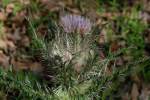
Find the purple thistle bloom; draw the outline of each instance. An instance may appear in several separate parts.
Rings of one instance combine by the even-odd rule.
[[[92,25],[89,19],[83,17],[78,15],[67,15],[60,18],[60,24],[63,28],[66,33],[70,33],[75,32],[82,34],[89,33],[91,31]]]

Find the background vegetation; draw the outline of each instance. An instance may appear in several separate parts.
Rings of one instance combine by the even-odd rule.
[[[150,100],[150,61],[149,57],[150,53],[150,4],[149,0],[1,0],[0,3],[0,66],[1,64],[0,73],[0,99],[3,100]],[[67,14],[76,14],[90,19],[93,24],[91,35],[89,35],[82,41],[77,39],[78,35],[76,34],[72,37],[66,38],[65,36],[59,34],[66,34],[60,26],[59,23],[62,16]],[[82,49],[81,53],[75,52],[70,60],[64,62],[62,55],[66,53],[65,51],[68,49],[72,52],[76,46],[77,45]],[[86,63],[82,66],[75,68],[74,61],[76,61],[76,57],[82,58],[86,57]],[[67,43],[71,44],[71,48],[64,48]],[[72,44],[70,41],[74,41],[78,44]],[[88,49],[84,48],[84,45],[88,45]],[[53,54],[56,50],[57,55]]]

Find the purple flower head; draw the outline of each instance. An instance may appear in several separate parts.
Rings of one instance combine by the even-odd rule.
[[[60,18],[60,24],[63,28],[66,33],[70,33],[75,32],[82,34],[89,33],[91,31],[92,25],[92,24],[89,19],[83,17],[78,15],[66,15]]]

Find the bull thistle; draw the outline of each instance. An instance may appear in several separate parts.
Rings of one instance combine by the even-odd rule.
[[[83,16],[75,15],[68,14],[66,15],[61,17],[59,23],[62,28],[63,28],[63,32],[58,32],[58,33],[55,39],[56,39],[53,45],[54,46],[53,51],[53,52],[55,55],[59,55],[65,63],[66,61],[68,62],[72,61],[74,68],[76,67],[77,69],[75,70],[80,70],[80,66],[81,67],[85,65],[88,58],[90,49],[90,45],[91,39],[89,37],[90,33],[92,29],[92,25],[91,21],[87,18],[81,17]]]

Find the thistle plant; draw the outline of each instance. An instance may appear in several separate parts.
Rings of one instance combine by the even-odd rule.
[[[40,58],[43,65],[45,69],[43,73],[46,78],[47,81],[49,85],[53,88],[57,88],[61,87],[60,91],[61,89],[65,93],[67,92],[69,97],[77,97],[84,94],[85,93],[89,92],[90,89],[93,84],[93,81],[99,79],[100,76],[101,78],[101,72],[103,72],[104,68],[102,68],[104,64],[100,64],[98,53],[94,51],[98,48],[94,48],[94,40],[92,30],[93,25],[89,19],[78,15],[68,15],[60,17],[59,24],[53,24],[55,28],[55,31],[52,31],[52,34],[56,34],[55,35],[53,39],[49,41],[45,41],[43,38],[41,42],[37,42],[35,43],[40,45]],[[39,38],[35,38],[36,41]],[[84,85],[84,88],[81,87]],[[38,47],[35,48],[39,48],[39,45]]]
[[[60,26],[62,27],[63,31],[59,31],[57,35],[53,47],[54,45],[53,53],[54,53],[62,57],[63,62],[68,62],[72,61],[72,62],[75,66],[76,71],[79,71],[82,65],[83,67],[86,63],[86,59],[87,61],[90,52],[92,52],[91,47],[91,34],[88,34],[91,32],[92,28],[92,24],[88,18],[85,18],[81,16],[77,15],[65,15],[67,16],[62,16],[60,19]]]

